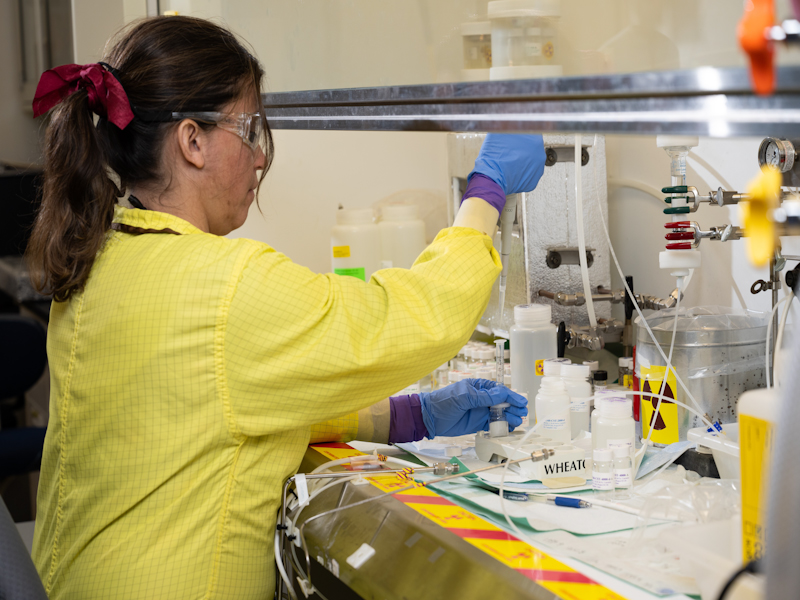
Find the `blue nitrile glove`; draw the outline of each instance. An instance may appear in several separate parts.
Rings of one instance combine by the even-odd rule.
[[[544,171],[546,156],[542,135],[510,134],[496,134],[490,133],[485,138],[473,170],[467,179],[471,179],[476,174],[482,174],[500,185],[506,195],[534,191]]]
[[[505,402],[511,405],[505,411],[510,431],[522,424],[522,418],[528,414],[527,401],[524,397],[493,381],[480,379],[466,379],[432,392],[419,394],[422,410],[422,417],[430,440],[439,435],[452,437],[489,430],[489,406]]]

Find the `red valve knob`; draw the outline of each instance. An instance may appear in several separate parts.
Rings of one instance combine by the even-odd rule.
[[[666,247],[667,250],[689,250],[693,248],[691,243],[682,242],[678,243],[667,244]]]
[[[679,221],[677,222],[671,222],[665,223],[664,227],[670,229],[687,228],[691,228],[691,222],[687,221]]]
[[[665,235],[665,240],[687,240],[694,241],[694,232],[690,231],[684,232],[672,232]]]

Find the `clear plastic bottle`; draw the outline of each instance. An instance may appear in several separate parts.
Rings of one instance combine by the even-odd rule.
[[[614,483],[615,489],[630,489],[632,486],[633,472],[632,459],[628,451],[623,447],[617,447],[613,449],[613,463]]]
[[[357,209],[349,210],[343,209],[336,212],[336,224],[331,230],[332,266],[334,274],[352,276],[368,281],[373,273],[380,269],[380,237],[378,228],[374,221],[373,209]]]
[[[589,380],[591,370],[589,365],[567,364],[561,367],[561,376],[570,399],[571,437],[576,438],[583,431],[590,431],[590,408],[592,397],[592,386]]]
[[[598,448],[593,450],[592,483],[592,488],[595,494],[602,495],[607,495],[614,492],[614,477],[613,468],[612,451],[606,448]]]
[[[440,389],[448,384],[448,373],[450,369],[448,363],[445,363],[434,371],[434,380],[433,384],[435,389]]]
[[[549,305],[532,304],[515,306],[514,311],[515,324],[510,328],[510,341],[512,374],[511,387],[524,392],[531,398],[535,398],[539,388],[541,376],[537,375],[537,363],[557,355],[556,335],[557,329],[551,322],[552,311]]]
[[[608,394],[594,396],[596,409],[592,415],[592,448],[597,449],[607,448],[611,450],[617,447],[624,447],[628,449],[629,454],[633,459],[635,448],[635,424],[632,414],[632,400],[628,398],[615,396]]]
[[[378,224],[381,242],[381,259],[383,268],[400,268],[409,269],[417,258],[426,247],[426,235],[425,222],[419,218],[419,208],[415,205],[398,204],[383,206],[381,210],[381,220]]]
[[[535,413],[537,417],[537,421],[544,420],[540,434],[558,442],[570,443],[571,439],[570,410],[570,400],[563,382],[559,377],[542,377],[540,389],[535,399]]]

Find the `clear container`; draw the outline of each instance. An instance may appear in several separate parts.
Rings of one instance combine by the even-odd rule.
[[[511,405],[505,402],[496,405],[490,406],[489,437],[493,438],[498,437],[506,437],[509,433],[509,428],[506,416],[505,415],[505,409]]]
[[[381,211],[381,219],[378,225],[381,242],[381,259],[383,268],[400,268],[409,269],[426,246],[426,232],[425,223],[419,216],[419,208],[415,205],[397,204],[382,206]]]
[[[559,51],[558,30],[561,11],[561,0],[499,0],[488,3],[488,16],[491,22],[492,79],[497,79],[494,70],[516,67],[544,67],[542,76],[556,76],[561,75]],[[559,67],[554,69],[546,67]]]
[[[516,306],[514,310],[515,323],[510,329],[511,364],[512,368],[511,387],[526,393],[529,398],[535,398],[539,388],[541,377],[537,375],[537,367],[541,368],[543,361],[557,355],[557,348],[556,339],[557,329],[551,322],[551,306],[539,304]]]
[[[555,441],[569,443],[571,439],[570,410],[570,400],[563,382],[559,377],[543,377],[538,393],[535,398],[535,412],[538,421],[543,419],[544,423],[541,427],[543,435]]]
[[[448,385],[448,374],[450,371],[449,363],[445,363],[435,370],[433,374],[433,389],[440,389]]]
[[[596,494],[598,493],[604,495],[614,490],[614,479],[612,451],[606,448],[598,448],[593,450],[592,481],[592,488]]]
[[[628,489],[632,487],[633,477],[633,472],[632,459],[629,452],[623,447],[617,447],[612,450],[613,456],[613,463],[614,485],[616,489]]]
[[[594,372],[593,377],[593,385],[595,393],[598,391],[607,389],[608,379],[608,373],[603,370],[599,370]]]
[[[490,69],[492,65],[491,26],[491,21],[481,21],[479,22],[469,22],[461,24],[461,30],[463,50],[463,69],[467,70],[480,69]]]
[[[607,449],[612,450],[617,447],[623,447],[628,449],[629,454],[633,459],[635,448],[635,422],[632,415],[632,400],[628,398],[615,396],[608,393],[595,396],[595,410],[592,414],[591,423],[592,449]]]
[[[589,380],[591,370],[589,365],[566,364],[561,367],[561,376],[570,398],[571,426],[571,435],[574,440],[581,432],[590,430],[590,409],[592,398],[592,385]]]
[[[336,224],[331,230],[332,266],[333,272],[338,275],[352,276],[368,282],[373,273],[380,269],[380,236],[378,227],[374,222],[372,209],[341,209],[336,212]]]

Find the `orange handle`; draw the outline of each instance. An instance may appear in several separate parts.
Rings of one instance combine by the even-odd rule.
[[[775,21],[774,0],[746,0],[744,14],[738,26],[737,34],[741,47],[749,55],[751,70],[751,75],[755,91],[760,95],[768,95],[772,93],[775,87],[774,54],[773,44],[765,35],[767,29],[773,26]]]

